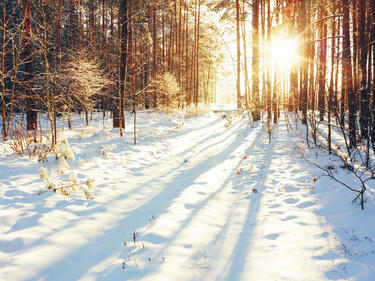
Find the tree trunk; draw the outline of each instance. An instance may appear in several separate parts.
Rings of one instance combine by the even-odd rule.
[[[200,44],[199,46],[200,32],[200,23],[201,5],[201,0],[198,0],[198,9],[197,28],[196,49],[196,71],[195,76],[196,74],[195,84],[196,82],[195,91],[195,104],[196,108],[198,108],[199,96],[199,50]]]
[[[332,25],[331,53],[331,62],[330,79],[330,83],[328,97],[328,147],[329,153],[330,155],[332,151],[331,130],[331,114],[333,102],[334,90],[334,78],[335,48],[336,25],[335,20],[334,19]],[[332,11],[332,15],[336,13],[336,7],[335,3],[334,3]]]
[[[368,127],[370,115],[369,112],[369,91],[367,83],[367,57],[368,53],[366,25],[366,0],[359,0],[358,10],[359,20],[359,44],[360,58],[361,76],[362,74],[361,81],[361,90],[360,88],[361,98],[360,119],[361,135],[362,139],[368,139]]]
[[[324,117],[325,109],[325,100],[326,90],[325,86],[326,68],[326,63],[327,55],[326,57],[327,49],[327,39],[326,41],[327,33],[327,27],[326,22],[322,20],[319,25],[319,60],[318,83],[318,107],[320,120],[323,121]],[[319,6],[319,19],[326,17],[326,12],[323,6]],[[322,5],[324,4],[319,4]]]
[[[240,67],[241,59],[240,40],[241,40],[240,33],[240,13],[239,0],[236,0],[236,21],[237,41],[237,79],[236,83],[237,95],[237,108],[240,108],[241,106],[241,79]]]
[[[156,5],[154,4],[152,8],[153,14],[153,59],[152,74],[152,78],[155,79],[157,74],[157,27],[156,29],[157,23],[156,25],[157,18],[156,9]],[[153,96],[154,103],[154,107],[157,107],[157,95],[156,91],[154,91]]]
[[[356,125],[355,114],[356,110],[355,101],[355,95],[353,89],[352,69],[351,60],[350,38],[349,21],[349,5],[348,0],[343,0],[343,30],[344,34],[343,43],[343,56],[344,58],[343,63],[343,67],[345,74],[345,89],[348,96],[349,120],[349,138],[351,147],[356,147]]]
[[[24,65],[25,74],[24,75],[25,89],[27,109],[26,110],[27,130],[34,131],[36,137],[37,123],[37,116],[35,100],[32,89],[33,79],[33,57],[32,55],[33,51],[31,35],[32,18],[31,17],[31,0],[24,0],[24,36],[23,57],[26,62]]]
[[[244,66],[245,86],[245,95],[244,100],[245,98],[245,103],[244,105],[246,109],[249,109],[250,89],[248,72],[247,57],[247,52],[246,33],[246,24],[244,20],[241,25],[242,29],[243,49]],[[242,11],[244,15],[245,13],[245,0],[243,0],[243,7]]]
[[[270,119],[272,118],[272,107],[271,103],[272,97],[271,80],[270,71],[271,73],[270,66],[268,65],[266,70],[267,74],[266,76],[267,82],[265,83],[267,86],[266,95],[267,93],[267,118]],[[267,0],[267,44],[270,44],[271,42],[271,25],[272,27],[271,20],[271,5],[270,7],[271,0]]]
[[[2,119],[2,135],[3,141],[6,141],[8,136],[8,132],[6,124],[6,104],[5,97],[6,93],[5,84],[5,78],[2,74],[1,77],[1,82],[2,90],[1,99]],[[5,3],[3,3],[2,12],[3,12],[2,25],[2,45],[1,66],[1,73],[5,75],[5,67],[6,47],[6,12]]]
[[[74,47],[74,12],[75,8],[74,7],[74,0],[70,0],[70,4],[69,19],[69,47],[71,52],[73,51]]]
[[[126,65],[127,53],[127,43],[128,31],[127,24],[128,26],[127,19],[128,19],[127,14],[127,10],[128,0],[121,0],[120,7],[120,22],[119,27],[120,37],[120,55],[119,78],[119,86],[118,84],[119,92],[119,102],[114,104],[113,113],[113,128],[119,128],[121,123],[121,128],[125,128],[124,112],[125,86],[126,81],[125,77],[127,64]]]
[[[253,121],[257,121],[260,120],[260,108],[259,81],[259,60],[260,62],[259,53],[259,0],[254,0],[252,7],[252,91],[254,111],[253,112]]]
[[[241,54],[240,43],[241,39],[240,32],[240,7],[239,0],[236,0],[236,11],[237,37],[237,79],[236,83],[237,87],[237,108],[240,108],[241,106]]]
[[[375,47],[373,44],[372,47],[372,61],[370,61],[372,65],[373,69],[372,74],[372,82],[373,80],[372,87],[372,94],[371,113],[372,120],[371,129],[371,136],[372,144],[374,152],[375,152],[375,105],[375,56]],[[371,23],[371,42],[374,42],[375,38],[375,1],[371,1],[371,10],[372,14]]]

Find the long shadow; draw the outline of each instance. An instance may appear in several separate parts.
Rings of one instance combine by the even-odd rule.
[[[0,165],[0,168],[3,174],[10,174],[11,172],[15,175],[14,170],[15,167],[22,170],[21,174],[25,174],[29,173],[29,171],[37,169],[41,165],[33,162],[34,167],[30,167],[30,161],[27,159],[21,160],[28,165],[24,167],[19,167],[19,163],[20,159],[15,160],[7,160],[8,163],[11,163],[11,165],[7,164],[8,165]],[[28,193],[24,193],[18,192],[20,196],[16,196],[12,192],[12,196],[6,199],[4,198],[0,198],[2,205],[14,206],[14,203],[18,202],[22,202],[24,204],[35,202],[37,198],[31,198],[32,194]],[[39,203],[39,208],[34,208],[28,211],[32,212],[34,211],[38,213],[45,213]],[[89,152],[90,158],[96,157],[100,158],[97,150]],[[69,161],[71,168],[77,168],[80,164],[73,162]],[[0,177],[0,181],[9,186],[10,186],[11,182],[7,180],[2,180]],[[115,141],[115,144],[119,145],[124,139],[119,139]],[[104,141],[103,144],[114,144],[113,140],[109,140],[108,142]],[[216,123],[218,118],[208,123],[208,125]],[[65,206],[76,203],[74,202],[65,202]],[[26,184],[31,184],[35,182],[35,180],[31,181]],[[7,232],[11,232],[17,229],[16,226],[14,230],[11,229]],[[79,153],[77,153],[76,156],[83,156]],[[18,165],[13,167],[13,163]],[[53,194],[49,194],[49,198]],[[32,228],[32,225],[28,226]],[[71,138],[75,139],[76,137]]]
[[[220,136],[212,135],[208,134],[208,136],[203,138],[197,142],[194,141],[193,144],[187,147],[182,151],[175,155],[176,156],[178,155],[185,158],[189,158],[199,154],[203,152],[206,148],[210,148],[210,147],[223,141],[228,137],[232,135],[240,126],[246,125],[247,120],[243,120],[239,119],[236,123],[220,134]],[[101,142],[102,147],[107,144],[116,144],[117,148],[112,151],[116,153],[122,152],[119,150],[123,141],[123,140],[124,139],[120,138],[115,141],[111,140]],[[89,155],[90,158],[100,158],[98,149],[84,153],[86,159]],[[216,138],[220,138],[220,140],[213,144],[209,142],[210,139],[214,139]],[[69,163],[73,169],[73,167],[77,167],[80,165],[77,163]],[[158,175],[159,177],[163,177],[169,174],[171,172],[167,170],[167,173]],[[182,166],[186,164],[181,160],[181,165],[174,168],[177,169]],[[188,132],[179,134],[183,136],[193,131],[189,130]],[[211,124],[217,123],[217,119],[213,120],[215,121],[209,123],[211,127]],[[195,152],[193,151],[197,148],[200,148],[200,150]],[[78,159],[82,154],[77,154]],[[128,149],[133,149],[130,145]],[[163,161],[163,158],[160,160]]]
[[[28,211],[33,212],[38,216],[27,217],[18,222],[9,229],[8,233],[16,231],[27,228],[31,228],[36,225],[27,223],[27,224],[19,223],[24,220],[29,221],[33,218],[36,217],[39,219],[46,213],[56,208],[46,208],[42,202],[38,204]],[[44,235],[22,249],[24,251],[29,250],[42,244],[49,237],[53,235],[50,231]],[[81,222],[79,219],[73,219],[63,226],[53,229],[54,233],[61,231],[59,230],[68,229],[74,227]],[[99,205],[94,208],[84,212],[80,215],[88,214],[101,213],[105,212],[105,207]],[[71,213],[71,211],[66,210],[65,207],[77,204],[78,201],[82,204],[82,200],[69,200],[70,201],[64,201],[62,205],[60,203],[58,208],[64,208],[66,212]],[[13,205],[14,200],[18,201],[20,200],[24,203],[31,203],[37,198],[29,198],[30,200],[21,199],[17,200],[16,198],[12,199],[3,200],[3,203],[8,203],[11,205]],[[129,191],[125,194],[119,196],[116,201],[122,200],[130,193],[134,192],[135,190],[139,191],[143,188],[138,186],[133,189]],[[231,134],[231,131],[236,130],[237,127],[233,126],[230,131],[226,130],[223,135],[219,136],[224,140],[227,136]],[[154,178],[147,182],[142,185],[145,186],[157,182]],[[51,194],[44,194],[42,197],[38,196],[40,198],[53,196],[52,192]],[[218,141],[217,143],[208,145],[207,146],[211,147],[217,144],[222,142]],[[173,172],[173,168],[166,172],[166,174]],[[201,149],[198,153],[203,151],[206,149]],[[239,122],[239,127],[242,122]],[[44,204],[47,201],[43,200]],[[198,143],[197,146],[201,146]],[[77,212],[72,212],[75,214]],[[205,138],[206,140],[209,138]],[[182,166],[183,164],[179,165]],[[180,167],[176,168],[179,169]]]
[[[237,210],[243,206],[239,201],[244,194],[240,192],[237,192],[237,195],[233,202],[234,202],[231,212],[229,213],[223,226],[224,226],[210,243],[207,247],[208,249],[213,248],[216,250],[211,255],[216,257],[221,250],[218,246],[220,242],[231,229],[229,228],[231,227],[230,223],[235,215]],[[261,128],[254,140],[248,147],[245,152],[246,155],[254,155],[253,152],[254,147],[262,142],[262,137],[266,142],[265,131]],[[250,199],[257,202],[260,200],[260,199],[258,196]],[[258,210],[252,210],[251,214],[256,215]],[[222,273],[217,275],[222,277],[224,273]],[[258,182],[263,182],[263,179],[259,179]],[[246,183],[241,183],[241,185],[248,184],[247,180]],[[264,165],[263,163],[262,169]]]
[[[224,276],[227,266],[231,266],[228,272],[222,280],[240,280],[240,278],[244,268],[249,249],[252,243],[253,238],[252,235],[254,231],[256,224],[257,215],[259,210],[260,202],[260,197],[251,197],[249,204],[248,214],[244,223],[243,227],[231,256],[228,260],[228,264],[223,268],[223,272],[218,276]],[[261,169],[262,173],[257,175],[258,179],[257,178],[257,188],[261,193],[264,189],[264,183],[268,175],[269,171],[270,164],[272,159],[272,154],[274,146],[271,142],[267,147],[264,157],[263,164]],[[272,140],[273,142],[277,141],[276,138]],[[274,136],[277,136],[277,132],[275,132]]]
[[[88,269],[102,261],[103,257],[106,253],[110,256],[119,251],[125,235],[119,229],[129,232],[129,237],[132,230],[137,229],[145,225],[145,219],[139,218],[148,218],[154,215],[159,215],[155,212],[165,213],[173,200],[179,197],[182,191],[193,183],[199,176],[207,171],[214,165],[220,161],[230,156],[245,139],[243,135],[239,137],[226,148],[217,155],[207,157],[204,161],[189,169],[192,173],[187,174],[186,170],[182,170],[174,176],[170,182],[166,184],[164,189],[139,206],[139,207],[131,211],[125,211],[122,218],[114,224],[115,226],[103,231],[91,241],[75,248],[73,252],[64,257],[64,262],[62,266],[59,260],[49,267],[36,274],[47,280],[66,280],[65,274],[67,274],[71,280],[75,280],[84,275]],[[161,183],[153,178],[150,183],[155,184]],[[81,261],[79,265],[69,264],[77,260]],[[108,240],[114,241],[108,250]],[[36,276],[30,276],[30,281]]]
[[[211,126],[217,123],[222,120],[222,116],[216,116],[218,117],[209,122],[205,123],[201,126],[191,129],[190,129],[186,132],[182,131],[180,134],[182,135],[183,134],[190,133],[202,130],[203,129]],[[176,132],[176,135],[179,135],[179,133],[180,132]],[[188,119],[188,120],[192,119],[191,117],[186,119]],[[200,117],[194,117],[194,119],[198,118]]]
[[[173,236],[168,238],[168,242],[154,255],[153,260],[160,260],[162,254],[175,240],[178,236],[190,223],[201,210],[201,207],[207,205],[209,201],[213,199],[224,190],[227,186],[229,182],[233,180],[232,176],[228,176],[215,191],[211,193],[211,195],[206,198],[198,203],[194,205],[194,208],[189,216],[182,224],[178,230],[174,232]],[[243,137],[239,138],[233,143],[230,146],[237,148],[246,140],[246,136],[241,136]],[[236,170],[240,167],[243,161],[243,157],[232,170],[228,175],[234,175]],[[142,276],[138,276],[138,280],[152,271],[146,270],[142,272]],[[216,163],[215,159],[222,159],[220,155],[213,157],[212,161]],[[254,138],[254,142],[261,134],[261,132],[258,132],[256,137]],[[199,169],[198,165],[196,168]],[[228,146],[227,150],[230,148]]]
[[[182,136],[187,133],[191,133],[197,131],[199,131],[203,129],[211,126],[217,123],[221,120],[222,120],[222,116],[218,115],[215,119],[209,122],[205,123],[202,124],[202,125],[195,128],[190,129],[189,128],[187,132],[182,129],[183,130],[169,131],[168,130],[168,129],[172,129],[174,128],[166,127],[164,129],[171,134],[168,135],[173,137],[178,136]],[[131,137],[133,136],[133,132],[132,131],[133,127],[128,127],[128,129],[124,131],[127,137]],[[146,140],[142,138],[142,135],[140,135],[140,140],[139,138],[141,144],[148,143],[144,141]],[[182,119],[182,121],[186,120],[193,119],[193,117],[187,118],[186,117]],[[154,122],[155,125],[160,123],[160,121],[155,123]],[[194,116],[194,119],[200,118]],[[162,120],[161,122],[163,122],[166,120]],[[153,124],[150,125],[147,126],[153,126]]]
[[[194,155],[196,155],[202,153],[205,149],[210,147],[213,145],[219,144],[222,141],[220,140],[218,141],[213,144],[212,143],[208,143],[206,142],[210,139],[214,139],[215,137],[215,135],[213,135],[202,139],[197,143],[193,146],[187,148],[183,151],[178,154],[179,155],[184,155],[196,147],[200,147],[202,145],[206,145],[200,150],[195,152]],[[239,128],[240,127],[246,124],[246,120],[240,120],[234,124],[227,130],[224,131],[226,132],[221,133],[220,137],[223,139],[225,139],[227,135],[228,136],[232,135],[232,133],[237,131]]]

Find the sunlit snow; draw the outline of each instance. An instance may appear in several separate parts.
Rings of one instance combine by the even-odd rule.
[[[132,145],[132,124],[128,121],[125,138],[120,138],[117,130],[111,128],[111,119],[106,119],[104,130],[100,112],[95,114],[88,128],[79,115],[73,117],[74,128],[70,131],[60,122],[60,137],[66,138],[75,157],[66,161],[68,165],[61,174],[54,155],[48,156],[48,162],[37,162],[37,158],[17,157],[6,143],[0,143],[0,280],[190,280],[375,280],[375,229],[371,226],[375,220],[375,211],[371,188],[364,212],[355,204],[351,204],[352,194],[327,178],[320,178],[316,183],[312,180],[322,172],[304,161],[295,146],[303,144],[303,137],[293,123],[293,129],[288,131],[284,118],[274,126],[270,144],[264,122],[250,123],[247,113],[219,111],[187,116],[183,113],[162,114],[155,112],[139,112],[138,117],[138,145]],[[81,190],[70,191],[68,197],[48,190],[44,179],[40,177],[40,168],[47,169],[51,182],[75,180],[84,183],[90,179],[94,186],[89,191],[93,199],[87,200]],[[229,127],[224,116],[232,115],[232,123]]]

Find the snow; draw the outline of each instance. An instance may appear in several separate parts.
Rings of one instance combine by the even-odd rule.
[[[267,127],[264,122],[250,123],[245,112],[218,111],[187,116],[179,111],[168,115],[145,111],[137,114],[138,144],[132,145],[132,123],[129,116],[124,138],[119,137],[118,131],[111,128],[111,120],[107,117],[103,125],[100,113],[95,113],[89,127],[84,126],[83,116],[76,115],[73,119],[74,130],[63,129],[64,120],[59,121],[61,145],[74,156],[61,161],[50,155],[46,163],[33,158],[15,156],[7,143],[0,143],[0,280],[274,280],[375,280],[375,230],[372,226],[375,221],[374,190],[371,185],[364,211],[357,205],[350,203],[354,194],[327,178],[321,177],[321,171],[303,160],[295,146],[303,147],[307,157],[312,157],[320,163],[327,163],[329,157],[318,150],[307,150],[303,142],[301,127],[288,130],[284,118],[272,129],[272,141],[268,143]],[[57,186],[74,184],[76,191],[69,189],[69,196],[49,190],[46,178]],[[351,182],[350,174],[339,172],[345,181]],[[224,118],[224,114],[232,119],[231,124]],[[93,198],[87,201],[85,191]]]

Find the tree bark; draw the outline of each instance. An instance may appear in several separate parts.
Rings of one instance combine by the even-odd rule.
[[[240,33],[240,13],[239,0],[236,0],[236,21],[237,41],[237,79],[236,83],[237,95],[237,108],[240,108],[241,106],[241,79],[240,67],[241,59],[240,40],[241,40]]]
[[[33,50],[31,34],[32,21],[31,12],[31,0],[24,0],[24,36],[23,57],[26,62],[24,65],[25,73],[24,75],[25,89],[27,108],[26,110],[27,130],[34,131],[36,137],[37,123],[37,116],[35,98],[33,94],[32,88],[33,82]]]
[[[259,60],[260,62],[259,53],[259,0],[254,0],[252,7],[252,91],[254,111],[253,112],[253,121],[257,121],[260,120],[260,110],[261,104],[260,106],[259,83]]]
[[[118,99],[119,97],[118,103],[115,103],[113,110],[113,128],[119,128],[121,123],[121,128],[125,128],[124,111],[123,112],[124,107],[125,91],[126,76],[125,78],[127,63],[126,64],[127,56],[127,51],[128,23],[128,19],[127,10],[128,0],[121,0],[120,7],[120,22],[119,26],[120,38],[120,56],[119,77],[119,81],[118,85],[119,93]]]
[[[359,46],[360,61],[361,73],[361,86],[360,90],[361,102],[360,119],[361,135],[362,139],[368,139],[368,126],[370,117],[369,110],[369,91],[367,83],[367,57],[368,53],[366,25],[366,0],[359,0],[358,10],[359,20]]]
[[[319,24],[319,60],[318,83],[318,107],[320,120],[323,121],[324,117],[325,109],[325,102],[326,90],[325,86],[326,68],[326,63],[327,55],[326,57],[327,49],[327,39],[326,41],[327,33],[327,26],[325,21],[321,21]],[[325,17],[326,13],[322,4],[320,4],[319,11],[318,15],[320,20]]]
[[[349,5],[348,0],[343,0],[343,30],[344,34],[343,43],[343,67],[345,74],[345,88],[348,98],[349,120],[349,135],[350,147],[356,147],[356,125],[355,114],[356,110],[355,101],[355,95],[353,89],[352,69],[351,58],[350,39],[349,20]]]

